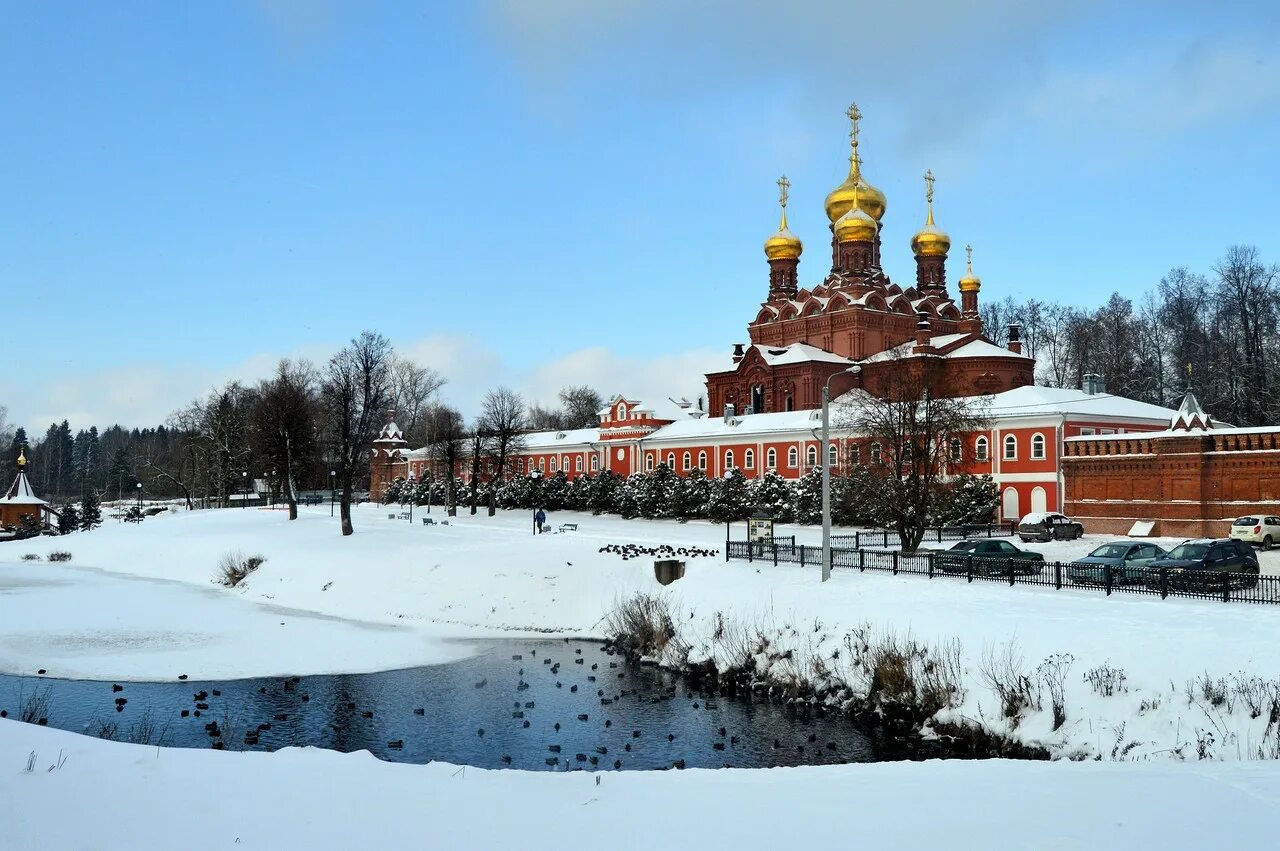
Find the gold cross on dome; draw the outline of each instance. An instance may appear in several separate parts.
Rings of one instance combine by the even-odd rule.
[[[967,262],[971,267],[972,251],[972,246],[967,244],[965,248],[967,258]]]
[[[926,184],[926,196],[927,202],[931,204],[934,193],[934,183],[936,178],[933,175],[931,170],[927,170],[924,175],[924,179]]]
[[[851,125],[850,137],[856,143],[857,138],[859,131],[859,123],[862,116],[856,102],[852,102],[846,112],[846,116],[850,119]]]
[[[784,174],[776,181],[780,191],[779,200],[780,205],[784,210],[788,202],[790,182]]]

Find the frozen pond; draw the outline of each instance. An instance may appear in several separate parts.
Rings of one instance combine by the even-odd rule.
[[[265,750],[307,745],[347,752],[365,749],[386,760],[418,764],[436,760],[488,768],[514,767],[528,770],[695,768],[788,766],[872,761],[877,758],[871,740],[845,718],[796,715],[769,701],[712,696],[689,691],[679,675],[631,663],[591,641],[534,640],[487,642],[475,656],[453,663],[366,674],[219,681],[105,682],[0,675],[0,708],[11,718],[22,718],[24,708],[52,727],[122,740],[181,747]]]

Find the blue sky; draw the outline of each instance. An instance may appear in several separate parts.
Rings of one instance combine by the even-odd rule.
[[[245,2],[4,4],[0,43],[0,287],[23,358],[0,376],[0,405],[31,430],[67,416],[74,425],[154,422],[222,379],[259,377],[282,354],[323,358],[361,329],[374,328],[451,379],[445,397],[470,408],[485,387],[504,382],[545,401],[565,382],[588,381],[606,393],[697,393],[701,371],[725,356],[768,289],[761,243],[776,225],[776,176],[792,180],[791,227],[807,242],[801,283],[818,283],[829,264],[823,198],[847,170],[846,105],[862,107],[864,174],[888,195],[884,265],[899,283],[914,279],[908,239],[925,214],[920,175],[929,167],[938,175],[936,216],[955,244],[948,277],[963,273],[961,245],[972,242],[985,298],[1034,295],[1094,306],[1114,290],[1141,292],[1176,264],[1205,272],[1230,243],[1255,243],[1269,262],[1280,261],[1275,140],[1280,138],[1280,3],[821,3],[556,0],[460,3]]]

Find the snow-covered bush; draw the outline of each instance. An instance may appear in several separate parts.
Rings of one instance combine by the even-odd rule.
[[[265,561],[264,557],[257,555],[246,557],[239,551],[231,551],[224,554],[219,561],[216,579],[222,584],[229,587],[235,587],[254,571]]]

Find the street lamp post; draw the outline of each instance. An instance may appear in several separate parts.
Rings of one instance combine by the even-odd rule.
[[[269,484],[271,501],[271,507],[274,509],[277,499],[277,495],[279,488],[279,478],[278,480],[277,470],[273,469],[271,472],[271,480]]]
[[[414,486],[416,478],[414,471],[410,471],[408,475],[409,491],[409,516],[408,520],[412,525],[413,519],[413,509],[416,498],[416,494],[414,491]]]
[[[140,515],[142,508],[142,493],[143,485],[140,480],[136,483],[137,503],[137,507]]]
[[[248,490],[247,471],[242,471],[242,509],[247,507]]]
[[[329,472],[331,487],[331,519],[334,515],[334,506],[336,498],[336,471],[331,469]]]
[[[830,578],[832,567],[831,532],[830,479],[831,466],[830,459],[829,408],[831,379],[840,374],[845,373],[860,374],[861,366],[855,365],[846,370],[832,374],[824,383],[821,396],[821,451],[822,507],[822,554],[821,581],[825,582]]]

